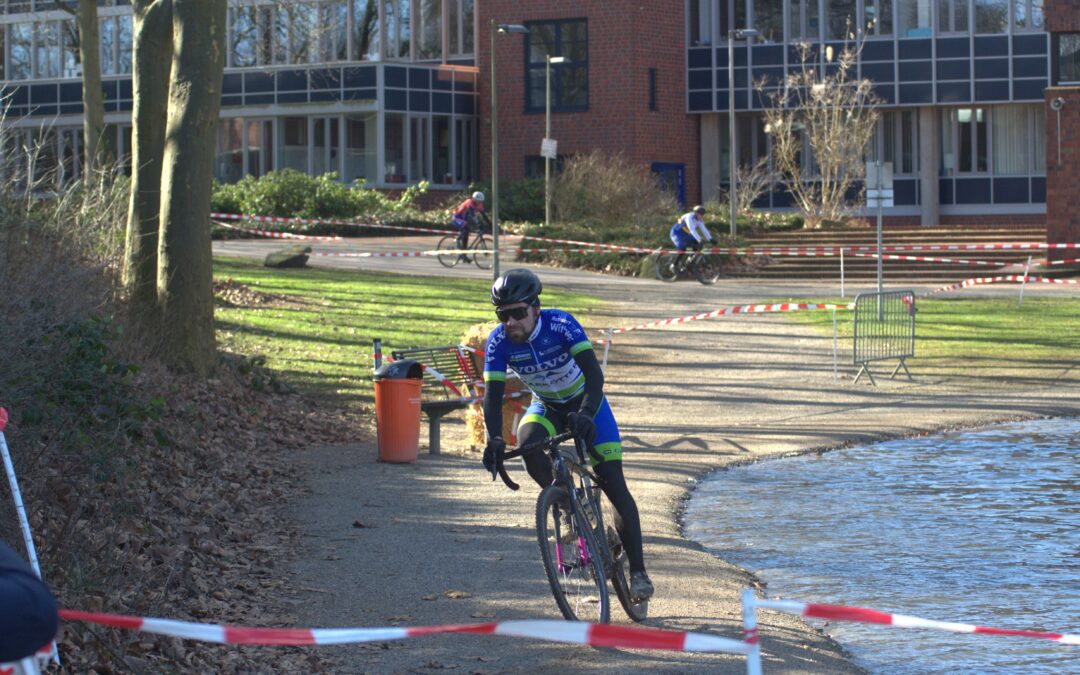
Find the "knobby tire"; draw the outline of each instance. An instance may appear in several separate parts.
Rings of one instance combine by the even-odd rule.
[[[457,250],[457,235],[451,234],[443,237],[437,244],[437,250]],[[445,267],[451,268],[457,265],[459,261],[459,254],[437,254],[438,261]]]
[[[591,529],[575,521],[575,543],[561,544],[559,540],[558,519],[556,511],[569,508],[569,500],[564,489],[560,486],[551,485],[543,489],[538,499],[536,514],[537,533],[541,556],[552,593],[561,612],[566,620],[608,623],[610,619],[610,606],[607,585],[596,540]],[[589,560],[587,565],[582,563],[578,546],[581,536],[584,540]],[[556,546],[562,546],[564,563],[561,567],[555,553]]]

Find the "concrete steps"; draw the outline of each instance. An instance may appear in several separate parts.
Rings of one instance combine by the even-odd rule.
[[[1045,250],[888,251],[889,246],[915,246],[1014,243],[1041,243],[1046,241],[1046,227],[1017,226],[1011,227],[885,228],[882,239],[887,254],[936,258],[945,258],[1003,263],[1003,265],[978,265],[942,262],[885,259],[883,263],[883,276],[889,280],[957,281],[973,277],[1007,274],[1022,274],[1030,255],[1032,275],[1058,276],[1071,273],[1062,267],[1044,268],[1039,265],[1045,258]],[[841,260],[839,254],[822,257],[765,254],[754,257],[750,266],[735,276],[751,276],[759,278],[818,278],[839,279]],[[747,237],[746,245],[755,249],[811,247],[873,247],[876,243],[876,231],[871,228],[859,229],[781,232]],[[843,261],[845,279],[876,279],[877,258],[857,256],[846,250]]]

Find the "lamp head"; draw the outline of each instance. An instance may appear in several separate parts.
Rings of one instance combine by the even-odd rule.
[[[498,24],[497,29],[499,33],[518,33],[527,34],[529,31],[527,27],[519,24]]]
[[[559,64],[568,62],[567,58],[563,56],[552,56],[548,55],[547,58],[548,63],[553,64]]]
[[[736,29],[734,32],[734,36],[739,39],[747,39],[756,37],[760,35],[759,31],[755,29]]]

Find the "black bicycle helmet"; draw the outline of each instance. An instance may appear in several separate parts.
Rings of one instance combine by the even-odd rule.
[[[507,271],[494,282],[491,291],[491,298],[493,305],[500,306],[523,302],[531,304],[537,300],[542,291],[542,284],[537,275],[528,269],[518,268]]]

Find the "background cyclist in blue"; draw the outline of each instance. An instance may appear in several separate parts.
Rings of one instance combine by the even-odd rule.
[[[502,275],[492,286],[491,296],[500,324],[490,333],[485,352],[484,377],[486,388],[483,405],[488,438],[483,459],[484,467],[495,476],[501,466],[506,444],[502,436],[502,406],[507,368],[513,370],[532,391],[534,398],[518,429],[518,443],[525,445],[571,430],[591,448],[591,459],[602,489],[617,511],[615,523],[629,560],[631,595],[637,600],[648,599],[653,593],[653,586],[645,570],[639,514],[623,475],[621,438],[615,419],[603,391],[604,376],[590,341],[576,319],[568,313],[557,309],[540,309],[541,281],[528,269],[513,269]],[[550,485],[554,477],[550,457],[538,452],[524,456],[528,473],[542,488]]]
[[[680,252],[680,256],[676,259],[675,264],[680,263],[687,248],[691,248],[696,251],[700,251],[705,242],[713,243],[714,239],[702,220],[706,212],[704,206],[698,205],[689,212],[680,217],[670,231],[670,238]]]

